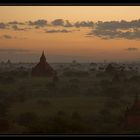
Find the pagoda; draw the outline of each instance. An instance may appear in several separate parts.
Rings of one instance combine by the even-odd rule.
[[[136,128],[140,127],[140,102],[138,98],[138,97],[137,93],[133,104],[131,108],[129,108],[127,107],[125,114],[125,127],[132,128]]]
[[[50,63],[47,63],[46,58],[44,54],[44,50],[42,53],[42,56],[40,57],[40,61],[36,66],[32,68],[32,73],[31,71],[32,76],[54,76],[54,74],[56,74],[52,67],[48,64]]]

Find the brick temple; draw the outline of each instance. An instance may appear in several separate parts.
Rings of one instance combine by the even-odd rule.
[[[46,58],[43,50],[42,55],[40,58],[40,61],[36,66],[32,68],[32,73],[31,71],[32,76],[54,76],[56,74],[54,70],[53,69],[46,60]]]
[[[130,108],[127,107],[125,114],[125,127],[130,128],[135,128],[140,127],[140,102],[138,98],[138,97],[137,93],[133,104]]]

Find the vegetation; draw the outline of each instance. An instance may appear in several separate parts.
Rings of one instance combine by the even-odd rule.
[[[58,77],[55,78],[51,77],[31,77],[30,73],[31,69],[17,69],[10,71],[1,71],[0,76],[0,134],[12,134],[10,133],[18,134],[104,134],[119,134],[124,133],[128,134],[133,133],[139,133],[139,130],[126,129],[122,127],[125,111],[126,107],[132,105],[135,94],[140,92],[140,77],[139,73],[126,72],[125,83],[122,78],[120,83],[119,79],[116,75],[116,72],[109,72],[112,67],[107,67],[107,71],[98,71],[97,69],[91,70],[91,69],[83,71],[69,68],[65,69],[63,67],[59,67]]]

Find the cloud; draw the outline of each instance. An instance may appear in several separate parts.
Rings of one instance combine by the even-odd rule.
[[[78,28],[81,27],[93,27],[94,25],[95,24],[91,21],[84,21],[80,22],[77,22],[74,24],[76,28],[77,26]]]
[[[16,31],[18,30],[18,31],[27,29],[25,28],[19,28],[18,25],[24,25],[24,23],[15,21],[11,21],[13,22],[4,23],[0,23],[0,29],[12,29]]]
[[[68,20],[59,19],[55,19],[55,20],[51,22],[52,27],[53,26],[57,26],[70,27],[78,27],[76,28],[81,27],[93,27],[94,25],[95,24],[91,21],[85,21],[77,22],[73,24]]]
[[[89,34],[88,32],[87,36],[95,36],[99,37],[103,39],[113,39],[118,37],[122,34],[121,33],[120,31],[115,32],[117,31],[107,30],[101,30],[96,29],[92,30]]]
[[[99,21],[95,24],[94,28],[91,32],[86,35],[89,36],[95,36],[99,37],[103,39],[120,39],[139,40],[140,38],[140,19],[136,20],[128,21],[120,20],[122,21],[109,21],[105,22]]]
[[[124,33],[122,33],[122,37],[126,38],[127,39],[131,39],[129,40],[133,39],[138,40],[140,39],[140,28],[136,29],[133,29],[133,31],[128,31]]]
[[[128,48],[124,50],[128,51],[137,51],[139,49],[137,48]]]
[[[103,30],[96,29],[92,30],[89,34],[88,32],[87,36],[95,36],[99,37],[103,39],[123,39],[121,38],[125,39],[134,40],[139,40],[140,38],[140,29],[134,29],[130,31],[124,31],[110,30]]]
[[[26,23],[16,21],[12,21],[7,23],[10,25],[24,25]]]
[[[6,35],[6,34],[0,37],[3,39],[12,39],[13,37],[9,35]]]
[[[65,23],[64,27],[73,27],[72,22],[71,24],[69,20],[66,20]]]
[[[73,32],[69,30],[66,30],[70,27],[77,28],[80,28],[78,29],[86,27],[93,29],[88,33],[85,35],[88,37],[96,37],[94,36],[104,39],[121,39],[136,40],[140,40],[140,19],[136,20],[127,21],[123,20],[119,21],[104,21],[106,22],[101,21],[95,22],[97,23],[90,21],[78,21],[74,23],[72,23],[68,20],[60,19],[56,19],[51,22],[48,23],[48,21],[44,19],[37,19],[39,20],[31,21],[20,22],[18,21],[12,21],[5,23],[1,22],[0,25],[0,29],[11,29],[15,31],[25,31],[30,29],[35,28],[50,27],[55,27],[59,26],[67,28],[62,30],[60,29],[57,30],[55,29],[50,30],[52,29],[46,31],[46,33],[64,33]],[[43,29],[44,32],[44,28]]]
[[[0,36],[1,39],[27,39],[27,37],[18,37],[5,34],[5,35]]]
[[[54,30],[47,30],[44,32],[49,33],[67,33],[72,32],[72,31],[64,29],[60,30],[56,30],[52,29]]]
[[[56,26],[64,26],[64,20],[62,19],[56,19],[50,23],[53,25]]]
[[[109,21],[105,22],[99,21],[96,23],[96,29],[101,30],[116,30],[120,29],[124,30],[127,29],[125,30],[132,28],[140,28],[140,19],[136,20],[128,21],[123,20],[119,21]]]
[[[17,31],[18,30],[24,30],[24,28],[19,28],[20,26],[25,27],[23,26],[28,26],[32,27],[30,26],[37,28],[46,27],[48,25],[54,27],[52,26],[56,27],[54,26],[70,27],[93,27],[94,25],[95,24],[91,21],[84,21],[73,23],[72,23],[68,20],[60,19],[56,19],[52,21],[49,24],[47,20],[43,19],[37,19],[39,20],[31,21],[32,20],[23,22],[15,21],[10,21],[6,23],[0,23],[0,29],[5,29],[7,27],[8,27],[7,29],[11,29],[11,28]]]
[[[28,28],[20,28],[16,25],[12,25],[11,28],[16,31],[24,31]]]
[[[6,29],[6,24],[4,23],[0,23],[0,29]]]
[[[47,24],[47,20],[41,19],[34,21],[30,21],[29,20],[28,25],[33,26],[35,26],[35,28],[45,27]]]
[[[57,26],[70,27],[74,27],[74,25],[68,20],[59,19],[55,19],[55,20],[51,22],[52,27],[53,26]]]

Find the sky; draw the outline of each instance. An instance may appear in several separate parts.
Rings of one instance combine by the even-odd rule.
[[[46,57],[49,62],[71,62],[72,60],[76,60],[79,62],[84,62],[111,61],[139,61],[140,59],[140,6],[0,6],[0,61],[6,61],[9,59],[14,62],[37,62],[44,49]]]

